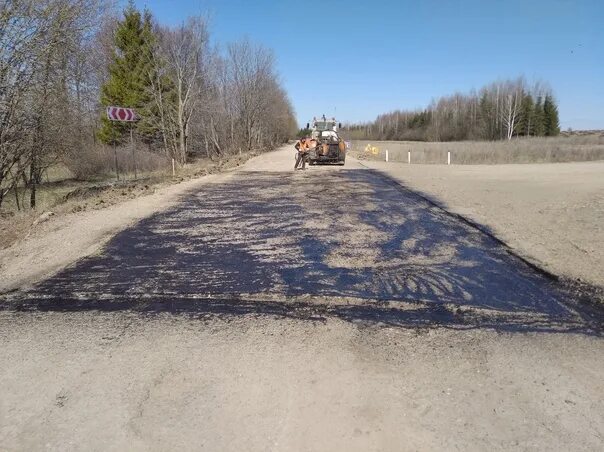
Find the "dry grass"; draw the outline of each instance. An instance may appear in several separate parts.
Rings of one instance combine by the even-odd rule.
[[[124,174],[133,174],[136,166],[137,172],[144,173],[163,170],[168,171],[171,164],[169,159],[165,156],[157,153],[151,152],[139,146],[135,153],[128,147],[119,147],[114,150],[113,146],[97,145],[89,148],[80,150],[76,155],[67,156],[64,163],[74,178],[81,180],[87,180],[105,178],[115,175],[115,159],[117,154],[118,167],[119,171]]]
[[[451,152],[451,164],[499,164],[522,163],[545,163],[604,160],[604,135],[592,134],[594,135],[545,138],[520,138],[509,141],[488,142],[484,141],[446,142],[403,142],[383,141],[379,142],[362,140],[352,142],[351,150],[354,155],[361,158],[385,160],[385,150],[389,150],[389,161],[407,162],[409,150],[412,163],[439,164],[447,164],[447,152]],[[365,151],[368,144],[378,148],[378,154],[374,155]]]
[[[42,180],[42,184],[37,186],[36,197],[36,209],[41,212],[64,202],[66,196],[73,191],[92,186],[112,184],[115,180],[115,155],[117,155],[121,183],[135,179],[135,161],[131,149],[127,147],[114,149],[108,146],[99,145],[80,150],[77,154],[64,156],[63,160],[45,170]],[[171,162],[164,156],[139,148],[136,152],[137,179],[161,179],[171,176]],[[28,210],[29,202],[29,192],[22,183],[17,186],[17,192],[21,209],[18,208],[17,202],[14,191],[8,193],[3,201],[0,211],[5,217],[22,209]]]

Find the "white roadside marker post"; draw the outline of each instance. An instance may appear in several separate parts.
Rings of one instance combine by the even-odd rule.
[[[385,153],[385,161],[388,162],[389,160],[388,150],[386,150]]]
[[[408,151],[408,164],[411,164],[411,151]]]
[[[176,159],[172,158],[172,176],[175,177],[175,160]]]
[[[451,164],[451,153],[452,152],[448,151],[447,162],[448,166],[449,165]]]

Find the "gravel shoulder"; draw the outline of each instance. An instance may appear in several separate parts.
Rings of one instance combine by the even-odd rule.
[[[367,167],[381,171],[404,185],[429,197],[448,210],[487,227],[520,255],[552,273],[598,285],[604,286],[604,218],[604,162],[504,165],[426,165],[371,161],[365,160],[361,163]]]

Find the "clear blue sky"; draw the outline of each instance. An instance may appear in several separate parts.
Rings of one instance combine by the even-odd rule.
[[[559,0],[357,1],[331,0],[304,1],[282,0],[135,0],[139,7],[147,6],[162,24],[179,24],[189,15],[204,14],[210,17],[211,37],[216,45],[247,37],[274,50],[280,76],[289,94],[301,125],[315,115],[336,113],[341,122],[372,120],[380,113],[398,109],[424,108],[432,98],[460,91],[465,92],[496,80],[524,75],[529,82],[539,79],[549,82],[558,99],[562,129],[604,128],[604,0]]]

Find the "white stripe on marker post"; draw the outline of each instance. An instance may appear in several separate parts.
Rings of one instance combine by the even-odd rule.
[[[451,153],[452,152],[448,151],[447,162],[448,166],[449,165],[451,164]]]

